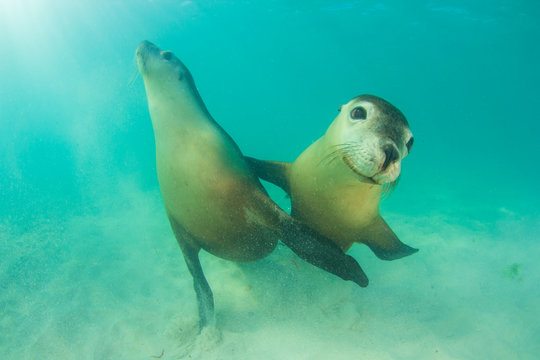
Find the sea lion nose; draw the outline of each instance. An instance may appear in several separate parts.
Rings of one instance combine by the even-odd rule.
[[[139,46],[142,47],[149,49],[157,49],[157,46],[150,42],[151,41],[143,40],[140,44]]]
[[[395,145],[393,144],[387,144],[383,146],[383,150],[385,155],[385,159],[382,165],[381,170],[381,171],[385,171],[388,167],[390,165],[398,160],[400,156],[398,151]]]
[[[159,52],[160,50],[159,48],[152,43],[148,41],[144,40],[139,45],[137,49],[136,54],[139,56],[143,56],[148,54],[151,53]]]

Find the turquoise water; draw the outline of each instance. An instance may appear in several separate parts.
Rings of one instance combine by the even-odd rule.
[[[538,178],[540,67],[540,6],[531,1],[298,1],[134,1],[0,0],[0,352],[2,359],[146,359],[163,354],[162,359],[537,359],[540,307],[540,222]],[[370,286],[364,290],[311,267],[282,246],[264,260],[240,266],[205,254],[201,260],[215,295],[218,330],[196,336],[197,310],[190,278],[163,211],[155,172],[154,141],[142,80],[136,69],[134,52],[140,41],[146,39],[174,52],[189,68],[212,115],[249,156],[291,161],[322,134],[337,114],[337,107],[358,94],[369,93],[384,97],[403,111],[415,136],[415,146],[404,162],[400,185],[382,204],[382,213],[403,241],[422,250],[418,254],[392,263],[380,261],[360,245],[351,250],[371,278]],[[281,192],[269,186],[273,198],[286,209],[290,204]]]

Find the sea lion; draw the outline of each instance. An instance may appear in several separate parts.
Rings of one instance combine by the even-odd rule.
[[[346,280],[351,280],[362,286],[367,286],[367,278],[357,262],[351,256],[346,256],[329,240],[320,241],[307,234],[305,227],[282,210],[269,198],[256,175],[252,172],[236,143],[212,118],[197,90],[192,76],[184,64],[171,51],[163,51],[149,42],[143,41],[136,51],[138,67],[144,81],[155,138],[157,175],[164,204],[172,229],[183,253],[187,266],[193,277],[198,302],[201,328],[212,322],[214,305],[212,292],[205,278],[198,256],[201,248],[221,258],[240,262],[256,260],[264,257],[274,250],[278,237],[298,255],[309,262]]]
[[[252,168],[260,178],[275,184],[284,189],[291,198],[292,216],[306,224],[315,231],[332,240],[345,252],[355,243],[365,243],[380,259],[393,260],[415,253],[417,250],[402,243],[379,214],[379,207],[381,196],[385,188],[391,189],[396,185],[401,169],[401,161],[410,152],[413,142],[413,137],[406,118],[398,109],[388,102],[378,97],[370,95],[360,95],[339,108],[340,112],[323,136],[305,150],[293,163],[257,160],[252,158],[247,158]]]

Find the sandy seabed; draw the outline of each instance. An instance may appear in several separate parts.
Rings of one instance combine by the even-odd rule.
[[[282,245],[267,259],[247,264],[234,264],[203,253],[202,262],[216,299],[216,326],[197,334],[197,310],[191,279],[167,222],[157,194],[141,194],[128,204],[102,207],[108,210],[93,216],[75,217],[46,223],[32,231],[19,231],[4,223],[0,228],[0,350],[2,359],[152,359],[259,359],[263,360],[392,359],[537,359],[540,352],[540,253],[537,240],[539,219],[521,219],[513,214],[489,224],[466,221],[446,215],[418,217],[391,214],[385,217],[404,241],[422,250],[413,256],[393,262],[379,261],[365,246],[354,246],[351,252],[369,275],[371,285],[365,289],[325,273],[305,263]]]

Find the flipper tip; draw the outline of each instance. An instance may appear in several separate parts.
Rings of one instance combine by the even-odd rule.
[[[362,277],[357,280],[352,280],[361,287],[364,288],[368,286],[369,284],[369,280],[366,276]]]
[[[399,259],[413,254],[419,251],[419,249],[414,248],[402,243],[397,249],[388,250],[388,249],[379,248],[372,246],[370,246],[371,249],[379,259],[390,261]]]
[[[361,267],[354,258],[349,255],[345,255],[349,261],[350,270],[350,274],[351,274],[349,279],[359,285],[359,286],[364,288],[368,286],[369,282],[369,280],[367,276]]]

